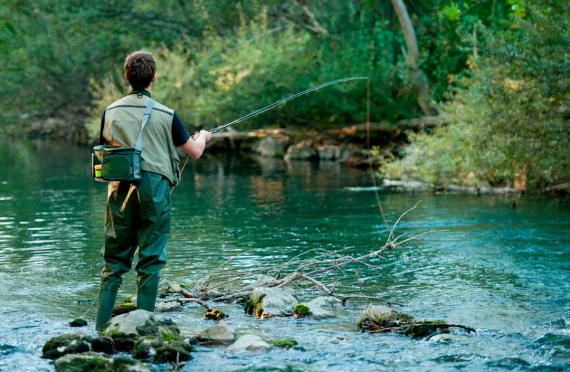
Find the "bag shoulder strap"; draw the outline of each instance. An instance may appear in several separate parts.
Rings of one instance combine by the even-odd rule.
[[[142,133],[144,128],[148,122],[154,106],[155,105],[155,101],[149,98],[148,102],[144,111],[140,129],[137,138],[135,145],[135,150],[140,151],[142,151]]]

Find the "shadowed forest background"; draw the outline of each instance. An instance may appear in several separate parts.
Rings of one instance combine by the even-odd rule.
[[[322,82],[348,76],[366,75],[371,78],[371,121],[398,133],[406,130],[404,140],[389,141],[371,151],[382,176],[441,184],[480,185],[504,185],[523,184],[523,189],[538,191],[567,188],[570,181],[569,32],[569,6],[567,1],[507,0],[458,1],[436,0],[405,2],[417,39],[419,53],[416,66],[411,66],[409,49],[392,1],[301,1],[187,1],[165,2],[148,0],[131,3],[116,1],[11,1],[0,4],[0,53],[5,64],[0,71],[0,113],[5,133],[93,143],[97,137],[101,112],[111,101],[129,92],[121,73],[126,53],[145,48],[158,56],[157,83],[153,92],[157,99],[174,108],[191,128],[211,128],[295,92]],[[327,89],[245,123],[241,128],[286,128],[329,130],[366,122],[366,91],[364,83],[351,83]]]

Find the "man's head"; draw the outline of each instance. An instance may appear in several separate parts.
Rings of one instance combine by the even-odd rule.
[[[125,60],[125,76],[134,90],[139,91],[143,90],[149,87],[151,83],[155,80],[156,63],[151,53],[143,51],[136,51],[127,56]]]

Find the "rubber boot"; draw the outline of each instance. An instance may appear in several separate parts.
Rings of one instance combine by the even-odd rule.
[[[96,331],[100,332],[104,329],[107,324],[111,319],[113,310],[116,300],[117,294],[117,290],[106,290],[102,287],[99,292],[99,296],[97,308]]]
[[[159,277],[158,273],[154,275],[138,275],[137,302],[137,309],[141,309],[153,312],[155,308],[155,305],[158,293]]]

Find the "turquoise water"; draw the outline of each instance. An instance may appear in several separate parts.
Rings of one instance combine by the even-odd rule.
[[[570,204],[555,199],[383,193],[379,194],[388,223],[393,223],[399,214],[421,200],[419,208],[402,221],[401,232],[414,234],[433,229],[449,230],[405,246],[374,262],[380,269],[348,268],[336,278],[345,291],[381,296],[404,305],[400,310],[419,318],[436,318],[477,328],[476,335],[458,335],[448,344],[391,335],[372,335],[357,333],[355,324],[367,303],[352,302],[334,320],[290,319],[255,320],[245,316],[238,305],[219,306],[231,315],[227,322],[239,333],[255,333],[266,339],[295,337],[306,351],[273,350],[262,354],[228,354],[222,349],[199,349],[185,369],[228,370],[248,368],[291,366],[308,370],[502,370],[562,370],[570,368]],[[350,254],[363,254],[381,246],[386,238],[386,228],[379,213],[374,194],[366,189],[371,183],[369,173],[333,164],[288,163],[252,158],[209,157],[186,167],[181,186],[173,193],[173,226],[168,248],[169,262],[162,277],[195,283],[232,256],[241,254],[230,263],[235,271],[260,271],[310,249],[344,250]],[[82,315],[92,323],[101,262],[102,228],[106,187],[89,179],[88,149],[38,142],[0,143],[0,370],[51,370],[50,362],[40,358],[42,344],[50,337],[69,330],[67,321]],[[201,319],[202,308],[190,307],[172,316],[188,334],[195,334],[212,324]],[[134,276],[127,274],[121,296],[134,294]]]

